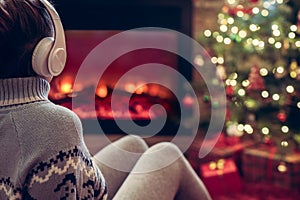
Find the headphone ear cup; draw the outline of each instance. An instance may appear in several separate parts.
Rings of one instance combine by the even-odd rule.
[[[33,52],[32,59],[32,65],[33,69],[37,74],[42,76],[47,77],[51,76],[51,74],[49,71],[48,61],[50,52],[53,46],[54,42],[54,38],[52,37],[47,37],[45,38],[44,38],[38,43]]]

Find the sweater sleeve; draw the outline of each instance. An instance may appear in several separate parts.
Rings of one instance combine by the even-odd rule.
[[[105,200],[107,197],[107,187],[100,171],[90,158],[86,157],[82,151],[76,146],[74,148],[61,151],[56,155],[43,162],[41,162],[36,166],[31,171],[28,175],[26,182],[26,186],[23,191],[23,199],[47,199],[86,199],[84,200],[95,199]]]

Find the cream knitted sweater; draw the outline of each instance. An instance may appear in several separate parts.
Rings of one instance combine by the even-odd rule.
[[[107,193],[106,185],[103,177],[99,169],[94,164],[83,140],[82,129],[81,123],[78,117],[71,111],[61,106],[55,105],[48,100],[49,83],[43,79],[35,77],[25,78],[0,79],[0,150],[1,154],[0,159],[0,199],[52,199],[106,199]]]

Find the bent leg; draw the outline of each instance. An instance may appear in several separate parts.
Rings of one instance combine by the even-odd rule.
[[[130,174],[117,192],[113,199],[116,200],[141,200],[139,199],[148,200],[158,199],[171,200],[175,199],[204,200],[212,199],[211,198],[204,185],[180,151],[174,144],[168,143],[159,143],[149,148],[141,157],[138,161]]]
[[[96,164],[100,169],[107,183],[108,187],[108,199],[111,199],[124,181],[135,164],[140,157],[148,148],[148,146],[143,139],[137,136],[128,135],[108,145],[101,150],[96,154],[95,154],[93,158]]]

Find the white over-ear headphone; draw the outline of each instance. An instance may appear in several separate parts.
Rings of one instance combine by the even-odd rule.
[[[32,57],[32,66],[34,71],[39,75],[46,77],[59,75],[63,70],[65,66],[67,54],[66,56],[66,48],[64,30],[60,18],[58,14],[52,5],[46,0],[39,0],[44,5],[48,12],[53,22],[54,28],[54,37],[46,37],[39,41],[34,50]]]

